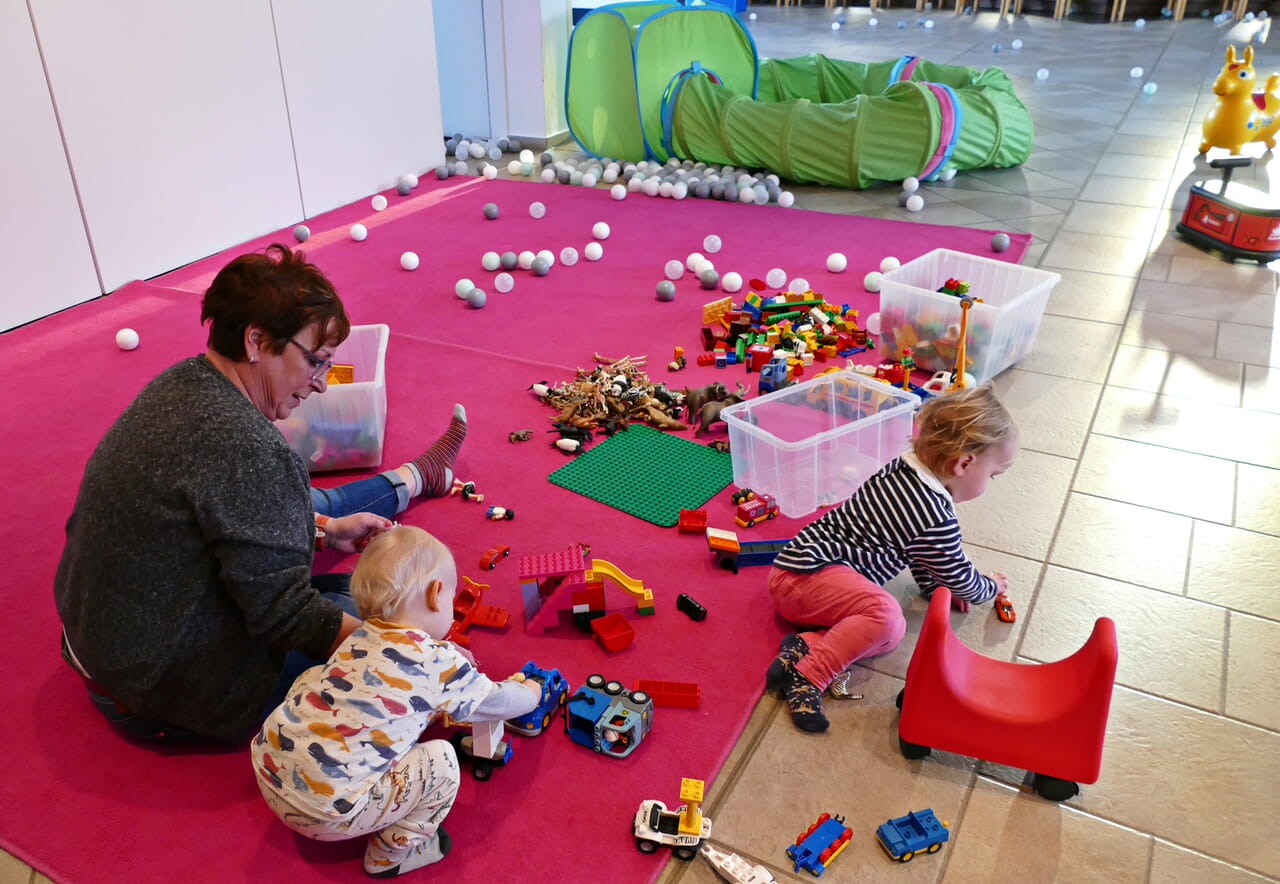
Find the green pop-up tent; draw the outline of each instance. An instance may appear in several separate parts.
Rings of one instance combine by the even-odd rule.
[[[571,133],[587,153],[627,160],[683,158],[772,170],[791,180],[863,188],[875,181],[934,177],[945,170],[1018,165],[1030,155],[1032,121],[1002,70],[943,65],[911,57],[866,64],[817,56],[759,61],[752,38],[735,16],[717,5],[686,7],[674,2],[640,2],[603,6],[579,20],[570,40],[565,109]]]

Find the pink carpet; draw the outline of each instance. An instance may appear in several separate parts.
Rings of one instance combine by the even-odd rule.
[[[584,865],[607,856],[611,882],[650,882],[667,856],[643,856],[633,847],[629,822],[640,799],[675,801],[681,776],[703,778],[714,801],[714,780],[761,691],[763,672],[783,631],[764,596],[764,569],[717,570],[702,538],[660,528],[550,484],[545,477],[566,461],[545,432],[550,412],[526,390],[532,382],[566,380],[594,354],[648,356],[651,377],[674,386],[744,378],[741,369],[694,368],[672,375],[664,367],[676,345],[698,354],[701,304],[720,296],[685,278],[672,304],[652,296],[665,262],[699,250],[710,232],[724,239],[716,266],[761,279],[774,265],[807,279],[830,300],[875,309],[860,280],[886,254],[908,260],[938,246],[988,255],[990,232],[791,210],[634,196],[614,202],[607,191],[471,178],[424,181],[379,214],[364,201],[311,220],[307,252],[335,281],[356,324],[386,322],[392,333],[387,358],[389,406],[384,464],[391,467],[419,453],[446,425],[454,401],[467,405],[471,429],[457,469],[494,503],[516,510],[514,522],[487,522],[482,506],[455,498],[416,503],[402,518],[436,533],[454,549],[462,572],[493,584],[484,600],[511,610],[514,624],[504,631],[474,630],[473,647],[484,669],[501,677],[530,659],[562,669],[575,687],[592,671],[630,683],[638,678],[698,682],[704,699],[700,709],[658,708],[653,733],[629,759],[595,756],[555,728],[535,739],[516,738],[514,762],[483,783],[467,778],[447,824],[456,845],[440,871],[454,880],[587,881]],[[262,804],[244,752],[156,752],[124,744],[92,709],[79,682],[60,660],[51,584],[81,469],[101,434],[142,385],[162,368],[203,348],[198,296],[228,256],[290,236],[286,230],[0,336],[7,376],[4,484],[10,504],[0,537],[11,561],[2,594],[20,649],[0,687],[11,764],[0,791],[0,845],[59,882],[362,880],[360,843],[319,844],[291,834]],[[637,629],[633,646],[613,655],[570,627],[532,639],[522,631],[516,556],[559,550],[577,540],[655,590],[657,614],[640,618],[630,597],[611,590],[610,609],[622,612]],[[556,267],[543,279],[517,270],[515,290],[499,295],[479,262],[484,250],[584,248],[599,219],[613,226],[600,262]],[[474,311],[453,295],[454,281],[466,275],[489,291],[488,307]],[[488,573],[476,567],[483,550],[498,542],[510,544],[513,556]],[[711,612],[695,623],[674,607],[680,592],[688,592]],[[712,525],[732,527],[732,510],[724,491],[708,504]],[[803,522],[781,519],[753,530],[755,538],[791,536]],[[113,333],[126,325],[139,331],[142,343],[133,353],[117,350]],[[850,256],[846,274],[828,274],[824,259],[834,250]],[[421,255],[421,270],[403,272],[397,259],[407,249]],[[353,243],[345,231],[356,220],[369,225],[368,241]],[[1020,260],[1029,238],[1016,233],[1004,259]],[[318,570],[349,569],[353,562],[321,557]],[[533,441],[512,445],[508,432],[532,427]],[[546,218],[534,221],[527,210],[534,199],[547,204]],[[502,207],[498,221],[481,217],[486,201]],[[316,481],[329,485],[346,477],[328,473]]]

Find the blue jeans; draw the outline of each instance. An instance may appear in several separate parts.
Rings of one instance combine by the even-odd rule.
[[[373,476],[325,489],[311,487],[312,504],[316,513],[332,517],[339,517],[361,512],[369,512],[390,519],[407,507],[410,498],[408,488],[394,469]]]

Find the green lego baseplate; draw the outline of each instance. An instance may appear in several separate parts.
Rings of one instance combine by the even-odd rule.
[[[548,476],[550,482],[654,524],[668,527],[677,524],[680,510],[698,508],[732,481],[733,475],[731,454],[643,425],[634,424],[586,450]]]

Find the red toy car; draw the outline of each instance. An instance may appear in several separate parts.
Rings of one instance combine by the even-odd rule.
[[[1016,613],[1011,602],[1005,593],[1000,593],[995,597],[994,606],[998,617],[1002,622],[1011,623],[1016,622]]]
[[[509,546],[502,544],[498,544],[486,551],[480,561],[480,568],[493,570],[501,559],[509,555],[510,550]]]

